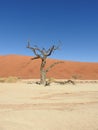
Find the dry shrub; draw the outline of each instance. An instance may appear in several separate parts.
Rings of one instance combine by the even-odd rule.
[[[74,80],[79,79],[81,78],[81,75],[77,74],[73,74],[72,77],[72,79],[76,79]]]
[[[20,80],[19,79],[18,77],[9,76],[11,77],[4,78],[0,78],[0,83],[15,83]]]
[[[51,83],[55,82],[55,79],[53,78],[49,78],[46,82],[46,86],[51,84]]]
[[[5,78],[0,78],[0,83],[4,83],[5,82]]]
[[[55,82],[55,78],[52,77],[48,79],[49,84],[50,83]]]

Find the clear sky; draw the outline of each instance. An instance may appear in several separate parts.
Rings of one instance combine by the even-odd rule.
[[[24,55],[28,55],[33,56],[33,54],[30,50],[26,48],[27,42],[29,40],[31,41],[31,45],[36,45],[40,47],[44,47],[47,48],[54,44],[57,45],[59,40],[62,42],[60,49],[60,50],[55,51],[53,55],[51,55],[51,58],[69,60],[77,61],[98,62],[98,0],[0,0],[0,55],[15,54]]]

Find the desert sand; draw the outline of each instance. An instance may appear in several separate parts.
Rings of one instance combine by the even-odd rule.
[[[53,83],[49,86],[45,87],[38,85],[34,83],[32,85],[30,82],[20,81],[22,82],[12,83],[0,83],[0,130],[98,130],[98,83],[78,83],[75,85],[70,84],[60,85]]]
[[[3,55],[5,56],[0,56],[0,77],[4,77],[15,76],[24,79],[24,78],[27,79],[34,78],[32,79],[40,78],[40,66],[41,60],[31,60],[32,56],[13,55],[12,55]],[[58,64],[53,67],[47,74],[47,78],[51,78],[66,79],[76,78],[77,79],[98,80],[98,61],[97,63],[83,62],[67,61],[63,61],[63,63]],[[46,67],[48,67],[55,62],[61,61],[62,60],[51,59],[47,59],[47,62]]]

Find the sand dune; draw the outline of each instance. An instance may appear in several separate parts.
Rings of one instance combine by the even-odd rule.
[[[0,56],[0,77],[15,76],[22,78],[39,78],[40,62],[40,60],[31,60],[32,57],[28,56],[12,55],[8,55],[4,56]],[[76,77],[78,79],[98,79],[98,63],[92,63],[80,62],[64,61],[64,63],[59,64],[55,66],[55,67],[50,70],[47,76],[49,79],[49,77],[56,78],[60,78],[62,79]],[[47,66],[48,66],[53,63],[59,60],[49,59],[47,61]]]

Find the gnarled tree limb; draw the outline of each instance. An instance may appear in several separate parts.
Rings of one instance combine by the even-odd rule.
[[[63,61],[60,61],[56,62],[51,65],[46,69],[46,73],[53,67],[58,64],[63,63],[65,63]]]

